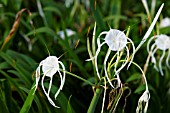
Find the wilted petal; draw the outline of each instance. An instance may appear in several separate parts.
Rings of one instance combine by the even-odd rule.
[[[146,113],[147,111],[149,101],[150,97],[150,94],[148,90],[147,89],[139,99],[138,104],[136,111],[136,113]]]

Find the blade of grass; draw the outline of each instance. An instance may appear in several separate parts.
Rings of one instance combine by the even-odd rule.
[[[27,86],[31,86],[31,82],[30,81],[31,77],[28,75],[30,75],[22,66],[14,64],[16,63],[14,59],[13,59],[8,55],[1,51],[0,54],[1,58],[2,58],[8,63],[15,69],[16,69],[22,78],[23,78],[25,84],[26,82]]]
[[[30,88],[32,89],[30,90],[28,95],[25,101],[23,106],[22,107],[20,111],[20,113],[28,113],[30,108],[32,104],[33,98],[34,100],[34,95],[35,87],[34,88]],[[35,82],[35,80],[32,86],[32,87],[35,86]]]

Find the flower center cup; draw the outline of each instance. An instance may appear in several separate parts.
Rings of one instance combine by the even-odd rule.
[[[122,32],[118,30],[114,29],[110,29],[108,33],[106,34],[105,41],[109,47],[110,50],[115,51],[119,51],[123,49],[126,45],[127,43],[127,39],[126,35]]]
[[[164,35],[160,35],[156,37],[158,38],[155,40],[155,43],[160,50],[165,50],[169,48],[170,38],[168,36]]]
[[[59,69],[58,58],[54,56],[51,56],[47,57],[44,61],[42,66],[42,70],[45,75],[49,77],[52,77]]]

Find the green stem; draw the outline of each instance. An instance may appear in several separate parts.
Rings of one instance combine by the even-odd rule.
[[[74,74],[67,71],[65,71],[67,74],[72,75],[72,76],[77,78],[87,83],[92,86],[96,86],[94,84],[87,80],[79,76]],[[63,71],[62,69],[61,71]]]
[[[95,93],[94,94],[94,95],[91,102],[89,107],[87,113],[94,113],[98,100],[103,90],[102,88],[97,88]]]

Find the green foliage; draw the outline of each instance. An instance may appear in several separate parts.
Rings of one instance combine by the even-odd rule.
[[[146,31],[148,30],[150,23],[147,18],[147,15],[141,1],[127,0],[89,0],[90,6],[84,4],[82,0],[73,0],[74,2],[68,7],[65,6],[65,0],[0,0],[0,83],[0,113],[43,113],[97,113],[101,111],[103,92],[104,91],[103,87],[104,83],[99,81],[96,75],[93,63],[84,61],[89,58],[88,52],[90,53],[90,57],[94,56],[96,47],[95,42],[98,35],[103,31],[109,30],[110,28],[119,29],[126,32],[130,25],[129,37],[134,41],[136,47],[140,42]],[[64,64],[66,68],[66,79],[64,87],[60,93],[56,100],[52,98],[60,108],[55,108],[50,104],[41,87],[41,81],[39,84],[37,91],[33,95],[35,80],[35,71],[41,61],[49,55],[49,52],[51,56],[57,56]],[[120,76],[123,83],[123,94],[115,93],[115,100],[112,105],[111,110],[116,105],[116,113],[134,113],[136,109],[138,99],[145,89],[141,72],[138,70],[134,64],[128,70],[124,69],[121,71]],[[170,69],[163,64],[164,77],[153,68],[153,64],[149,63],[146,73],[146,77],[148,81],[149,89],[151,93],[151,97],[148,109],[148,113],[169,113],[170,109],[168,106],[170,103]],[[135,56],[134,61],[143,68],[147,58],[148,53],[146,49],[146,44],[144,44]],[[57,74],[54,77],[50,96],[53,97],[58,89],[60,80]],[[107,90],[104,113],[113,112],[108,110],[110,94],[113,91],[107,82]],[[102,59],[106,54],[107,50],[107,46],[104,46],[101,51],[98,61],[100,65],[97,66],[102,69],[103,69]],[[169,0],[164,0],[165,7],[160,16],[165,17],[170,15],[170,11],[167,9],[170,5]],[[159,29],[159,33],[170,34],[169,27]],[[71,36],[67,36],[66,31],[68,29],[75,31],[75,34]],[[64,31],[65,38],[63,40],[59,34],[59,31]],[[28,10],[19,13],[19,18],[17,21],[16,17],[17,13],[25,8]],[[155,13],[162,2],[160,1],[156,3]],[[44,87],[48,88],[48,83],[49,79],[45,79]],[[158,27],[155,27],[150,36],[154,35],[157,31]],[[157,58],[161,57],[161,51],[158,51]],[[117,106],[118,97],[121,97]],[[95,24],[96,21],[96,29],[93,31]],[[127,88],[130,92],[125,92]],[[10,33],[13,28],[12,36]],[[100,73],[104,75],[103,70]],[[128,48],[132,48],[130,44]],[[160,20],[156,23],[159,24]]]

